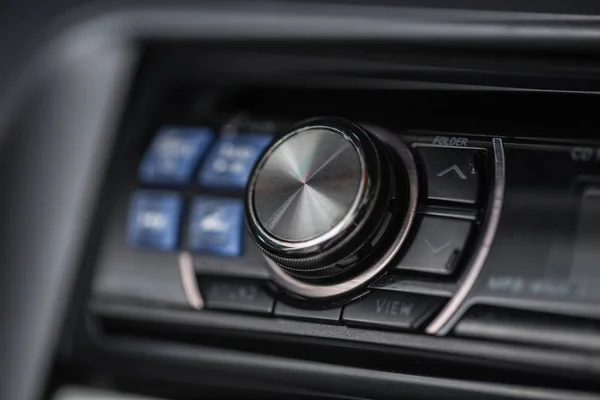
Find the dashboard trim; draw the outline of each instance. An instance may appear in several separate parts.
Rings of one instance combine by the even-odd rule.
[[[202,310],[204,307],[204,300],[199,290],[196,277],[193,263],[193,259],[190,253],[186,251],[182,251],[179,255],[178,259],[180,276],[181,276],[181,281],[185,297],[191,307],[197,310]]]

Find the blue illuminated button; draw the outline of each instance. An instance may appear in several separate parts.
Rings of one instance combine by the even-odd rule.
[[[189,249],[195,252],[201,252],[225,256],[239,256],[242,252],[243,218],[243,200],[206,196],[200,196],[193,200],[191,207],[188,235]]]
[[[272,136],[265,134],[242,134],[238,135],[225,135],[220,138],[209,154],[200,172],[199,179],[201,184],[207,187],[213,187],[231,189],[243,189],[246,185],[250,173],[254,165],[264,148],[270,143]]]
[[[131,198],[129,209],[129,215],[127,229],[127,238],[130,244],[137,247],[149,248],[162,251],[169,251],[173,250],[177,247],[179,222],[182,208],[182,200],[180,196],[176,194],[163,192],[141,191],[137,191]]]
[[[197,164],[203,156],[214,139],[214,134],[211,129],[203,127],[176,127],[168,126],[160,129],[146,153],[140,165],[139,174],[140,180],[145,183],[174,184],[184,184],[190,182]]]

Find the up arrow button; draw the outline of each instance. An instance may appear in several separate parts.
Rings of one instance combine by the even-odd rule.
[[[482,161],[485,157],[485,151],[471,149],[421,146],[416,148],[416,152],[426,179],[426,190],[428,199],[433,200],[473,204],[478,203]]]
[[[468,178],[456,164],[453,164],[453,165],[436,174],[437,177],[441,177],[447,174],[452,171],[454,171],[461,179],[465,180]]]

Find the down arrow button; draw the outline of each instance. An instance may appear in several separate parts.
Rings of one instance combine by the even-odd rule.
[[[417,233],[406,255],[401,259],[399,264],[393,269],[416,271],[441,275],[449,275],[454,272],[470,233],[472,222],[465,220],[450,218],[430,216],[424,216],[421,220]]]

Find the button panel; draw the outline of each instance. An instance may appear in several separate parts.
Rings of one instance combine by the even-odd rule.
[[[445,201],[440,203],[424,201],[412,229],[412,233],[403,248],[404,254],[392,269],[399,284],[378,289],[342,308],[322,309],[298,308],[291,306],[287,297],[279,298],[268,290],[264,274],[247,272],[250,266],[264,264],[262,257],[245,252],[244,246],[255,248],[244,232],[244,209],[242,197],[252,167],[273,137],[270,133],[246,133],[241,129],[218,136],[208,127],[183,127],[165,126],[159,130],[139,165],[137,186],[143,188],[132,195],[129,213],[128,240],[133,246],[166,251],[188,250],[193,253],[193,261],[199,275],[198,285],[207,309],[267,315],[277,318],[412,331],[419,330],[448,299],[448,285],[456,284],[457,263],[481,214],[478,206],[481,174],[478,150],[419,146],[414,148],[422,180],[421,191],[428,195],[420,198]],[[163,197],[164,205],[160,201],[143,207],[137,197],[139,193]],[[408,272],[414,283],[407,290],[405,278]],[[437,297],[436,285],[445,285],[442,296]],[[433,286],[424,292],[418,282]],[[211,268],[207,270],[200,266],[209,264]],[[314,307],[328,307],[322,303]]]
[[[407,253],[400,262],[394,269],[399,271],[404,270],[418,271],[442,275],[448,275],[453,273],[466,243],[471,229],[472,222],[465,220],[449,218],[429,216],[422,217],[422,219],[416,235]]]
[[[204,126],[185,126],[165,125],[158,130],[140,162],[137,174],[138,186],[155,188],[162,187],[160,199],[142,199],[136,194],[131,196],[127,232],[127,241],[132,246],[164,251],[188,250],[195,253],[219,257],[242,257],[244,253],[243,192],[250,172],[263,149],[273,139],[270,133],[245,133],[241,131],[217,136],[211,128]],[[180,240],[179,236],[180,226],[184,237]],[[222,190],[227,190],[226,197],[222,196]],[[199,177],[195,183],[194,176]]]
[[[210,278],[204,278],[199,281],[200,289],[207,309],[248,312],[263,314],[271,314],[274,306],[274,299],[267,293],[262,282],[250,280]]]
[[[417,158],[423,167],[421,172],[425,175],[427,199],[470,204],[479,203],[479,198],[481,171],[481,166],[479,154],[477,150],[457,148],[437,147],[416,147]]]
[[[426,320],[441,308],[445,300],[441,298],[430,296],[405,293],[396,293],[385,291],[373,291],[357,301],[346,306],[343,311],[342,318],[345,323],[352,325],[358,325],[382,327],[405,330],[414,330],[419,329]]]

